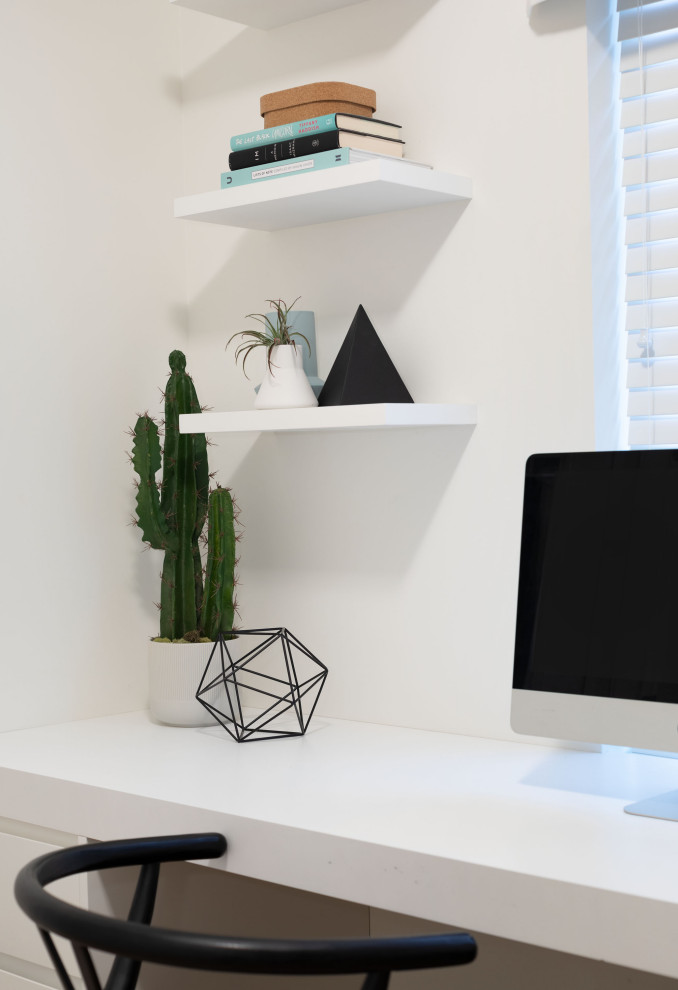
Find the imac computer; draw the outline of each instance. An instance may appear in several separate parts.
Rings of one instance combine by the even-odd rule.
[[[678,752],[678,449],[537,454],[526,461],[511,717],[512,728],[519,733],[661,751]],[[624,810],[642,814],[658,814],[643,802]],[[674,795],[676,815],[678,819],[678,795]]]

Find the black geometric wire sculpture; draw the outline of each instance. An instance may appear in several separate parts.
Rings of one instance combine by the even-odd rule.
[[[301,735],[305,733],[327,677],[328,668],[317,658],[285,627],[238,631],[235,638],[226,641],[221,633],[212,650],[195,697],[235,740],[242,742]]]

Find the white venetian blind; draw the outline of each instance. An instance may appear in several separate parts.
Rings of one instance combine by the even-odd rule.
[[[630,430],[629,447],[678,446],[678,0],[618,0],[623,142],[623,174],[626,234],[626,317]]]

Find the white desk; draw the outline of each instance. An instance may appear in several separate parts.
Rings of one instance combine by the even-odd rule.
[[[305,737],[238,745],[220,729],[175,729],[152,724],[145,712],[0,734],[0,813],[9,818],[98,839],[202,830],[222,830],[230,843],[225,859],[210,865],[247,876],[678,978],[678,824],[624,815],[623,804],[678,786],[678,762],[617,752],[588,753],[334,720],[316,717]]]

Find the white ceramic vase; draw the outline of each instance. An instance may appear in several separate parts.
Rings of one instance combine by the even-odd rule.
[[[302,352],[303,340],[295,345],[276,345],[272,350],[266,365],[266,374],[256,395],[254,406],[258,409],[293,408],[317,406],[318,402],[304,370]]]
[[[149,647],[149,709],[152,716],[160,722],[175,726],[194,727],[214,724],[214,719],[204,706],[196,699],[195,695],[215,643],[189,643],[185,644],[150,642]]]

